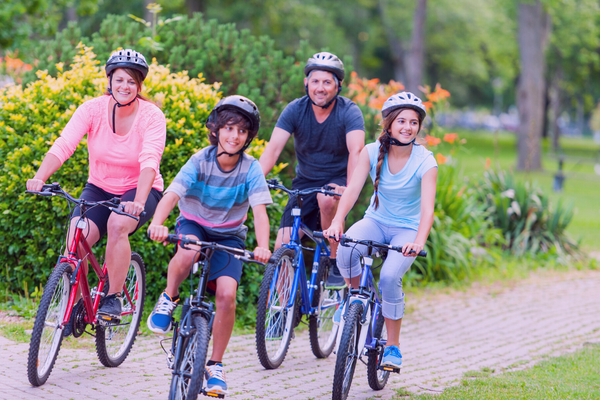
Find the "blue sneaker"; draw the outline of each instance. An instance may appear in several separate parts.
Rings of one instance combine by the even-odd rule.
[[[205,371],[206,387],[205,391],[208,393],[219,394],[227,395],[227,385],[225,379],[225,375],[223,369],[223,365],[220,363],[218,363],[210,366],[206,366]]]
[[[381,363],[381,367],[401,368],[402,362],[402,356],[398,347],[396,346],[387,346],[384,351],[384,355]]]
[[[160,296],[153,311],[147,320],[147,327],[153,332],[161,334],[166,334],[171,330],[172,324],[172,316],[173,312],[176,307],[179,300],[173,301],[171,297],[165,291]]]

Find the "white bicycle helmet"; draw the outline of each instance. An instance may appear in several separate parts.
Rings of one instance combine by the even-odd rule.
[[[412,93],[403,91],[403,92],[390,96],[385,102],[382,108],[382,114],[383,118],[387,117],[391,112],[399,108],[409,108],[414,110],[418,112],[423,120],[426,116],[426,110],[420,98],[416,96]]]
[[[130,68],[139,71],[142,75],[143,79],[145,79],[148,73],[149,68],[145,58],[142,54],[130,49],[114,51],[109,58],[105,67],[107,77],[116,69],[121,68]]]
[[[321,52],[315,54],[310,58],[308,60],[304,69],[305,76],[308,76],[311,71],[316,70],[322,70],[330,72],[334,74],[341,83],[345,76],[345,72],[343,62],[335,55],[331,53],[327,52]]]

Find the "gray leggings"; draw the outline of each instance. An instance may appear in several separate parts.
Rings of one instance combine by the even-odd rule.
[[[379,286],[381,291],[383,304],[382,311],[384,318],[396,320],[403,318],[405,306],[404,295],[402,288],[402,278],[414,261],[416,257],[404,257],[401,253],[394,251],[389,251],[386,259],[381,269]],[[346,235],[354,239],[372,240],[396,246],[402,246],[407,243],[413,243],[416,237],[417,231],[409,229],[385,225],[369,217],[365,217],[347,230]],[[366,245],[352,245],[351,247],[339,246],[337,253],[337,265],[343,277],[348,278],[359,276],[362,271],[360,263],[360,255],[366,252]]]

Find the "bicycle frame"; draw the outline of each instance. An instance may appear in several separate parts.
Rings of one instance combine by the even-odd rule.
[[[302,303],[301,310],[302,314],[311,315],[315,313],[316,307],[312,307],[312,301],[316,289],[318,289],[316,278],[321,255],[329,256],[330,252],[324,240],[314,237],[313,231],[304,224],[301,220],[301,208],[293,207],[292,212],[294,220],[290,242],[282,245],[293,250],[295,254],[294,264],[293,262],[294,273],[293,284],[291,293],[295,293],[300,286]],[[302,251],[304,248],[300,243],[300,230],[317,244],[314,252],[311,276],[310,282],[308,282],[305,267],[304,255]],[[277,268],[273,279],[271,282],[271,289],[270,293],[276,293],[276,284],[280,270]],[[291,308],[295,300],[295,296],[290,296],[286,308]]]

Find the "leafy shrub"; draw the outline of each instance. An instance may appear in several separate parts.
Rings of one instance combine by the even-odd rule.
[[[37,69],[47,69],[50,75],[54,76],[59,72],[54,65],[61,62],[68,66],[76,52],[76,46],[80,41],[93,48],[99,60],[107,60],[112,51],[120,47],[138,49],[146,55],[155,57],[159,64],[169,64],[172,71],[187,71],[192,78],[201,73],[210,82],[222,82],[221,89],[225,95],[238,94],[251,98],[261,111],[262,122],[259,137],[268,139],[278,116],[288,102],[304,95],[303,72],[304,63],[312,53],[305,42],[301,42],[295,56],[286,56],[280,51],[275,49],[273,40],[265,36],[260,37],[252,36],[248,30],[237,31],[234,24],[220,24],[215,20],[205,21],[200,13],[190,18],[185,17],[156,28],[164,51],[152,51],[149,42],[140,39],[152,36],[151,28],[124,16],[109,15],[102,23],[99,31],[89,37],[82,37],[80,29],[73,23],[57,34],[53,40],[42,41],[31,53],[38,59]],[[29,80],[35,80],[35,75],[29,74]]]
[[[543,253],[555,251],[559,254],[574,254],[578,252],[578,244],[568,237],[566,229],[573,216],[573,204],[564,205],[561,200],[554,208],[550,206],[548,197],[537,184],[529,182],[517,182],[512,175],[502,171],[486,170],[482,178],[476,185],[476,195],[478,199],[486,208],[491,222],[501,230],[505,240],[505,247],[516,255]]]
[[[68,71],[59,63],[56,79],[43,72],[38,72],[39,79],[26,87],[18,86],[9,87],[0,94],[0,189],[5,196],[0,206],[0,237],[4,250],[0,254],[3,278],[0,282],[0,290],[21,293],[44,283],[60,253],[68,210],[66,201],[49,199],[24,193],[26,180],[34,175],[48,149],[61,132],[78,105],[103,93],[107,81],[90,48],[80,47]],[[144,94],[160,104],[167,120],[167,141],[161,164],[161,172],[167,185],[191,155],[208,144],[207,131],[204,124],[209,112],[219,99],[219,84],[205,85],[202,77],[190,79],[185,72],[171,73],[167,67],[153,63],[144,85]],[[144,228],[131,237],[131,247],[140,253],[147,264],[148,292],[152,299],[166,286],[166,267],[173,251],[172,246],[165,247],[147,239]],[[87,179],[87,152],[84,141],[69,160],[51,178],[75,196],[79,195]],[[245,301],[257,294],[262,273],[256,272],[244,277],[241,293],[246,295]],[[264,141],[255,141],[248,151],[257,158],[264,148]],[[252,229],[248,241],[249,248],[256,244]],[[172,227],[177,214],[176,209],[167,222]],[[97,254],[103,254],[100,248]]]

